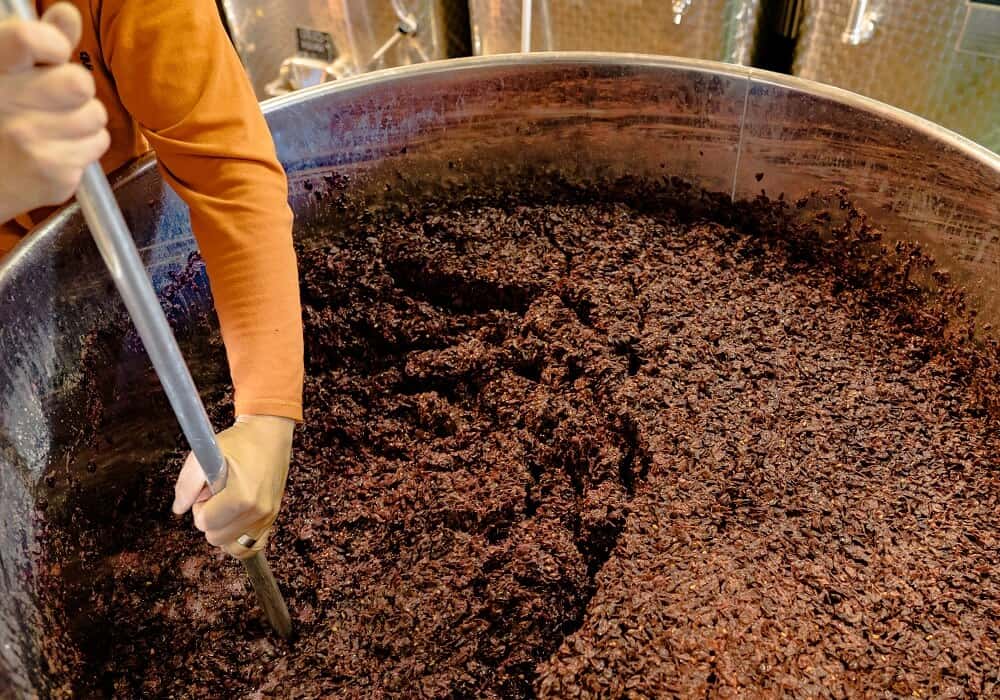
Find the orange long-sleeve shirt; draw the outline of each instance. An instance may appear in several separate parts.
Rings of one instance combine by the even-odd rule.
[[[292,215],[287,203],[287,182],[250,84],[224,30],[213,0],[71,0],[83,17],[83,36],[75,56],[94,76],[98,96],[109,112],[110,149],[101,164],[109,172],[153,148],[163,176],[189,206],[193,231],[206,264],[234,384],[237,414],[277,415],[302,420],[303,344],[297,270],[291,235]],[[26,231],[11,221],[0,230],[0,251],[5,253]],[[42,0],[37,3],[40,14],[57,0]]]

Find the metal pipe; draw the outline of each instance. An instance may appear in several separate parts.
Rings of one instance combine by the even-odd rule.
[[[673,0],[672,6],[673,16],[673,21],[675,25],[680,25],[683,19],[684,15],[692,4],[692,0]]]
[[[531,50],[532,14],[533,0],[522,0],[521,33],[521,53],[529,53]]]
[[[382,60],[386,53],[404,37],[404,33],[398,29],[386,42],[384,42],[374,53],[366,66],[366,70],[374,70]]]

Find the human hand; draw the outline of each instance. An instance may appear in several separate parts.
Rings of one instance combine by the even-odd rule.
[[[0,182],[0,223],[38,207],[59,205],[71,197],[76,190],[85,167],[100,158],[110,145],[110,137],[106,129],[107,111],[95,97],[95,81],[85,68],[68,62],[81,35],[81,17],[76,8],[68,3],[58,3],[50,8],[40,20],[28,22],[14,19],[0,20],[0,133],[0,166],[4,170]]]
[[[181,515],[191,508],[196,527],[203,532],[210,544],[221,547],[232,556],[241,559],[248,558],[264,548],[271,527],[278,514],[287,479],[295,421],[281,417],[248,415],[238,417],[234,426],[216,435],[220,448],[227,461],[227,479],[224,489],[214,496],[209,491],[200,465],[193,454],[189,454],[175,485],[174,514]],[[243,534],[256,541],[251,548],[244,547],[236,541]]]

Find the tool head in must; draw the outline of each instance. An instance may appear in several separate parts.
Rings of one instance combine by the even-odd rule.
[[[554,174],[572,183],[625,175],[660,182],[665,174],[738,198],[752,198],[762,190],[795,198],[818,188],[845,187],[887,235],[921,239],[957,281],[968,285],[985,321],[1000,322],[1000,158],[966,140],[915,117],[849,93],[796,79],[710,62],[624,56],[550,53],[464,60],[402,68],[336,82],[264,103],[279,155],[288,171],[298,241],[304,246],[353,233],[352,220],[370,208],[497,188],[521,189]],[[48,696],[58,682],[59,659],[40,656],[53,623],[38,606],[39,589],[51,580],[35,563],[40,521],[62,522],[69,493],[87,515],[73,524],[74,534],[105,547],[100,556],[77,563],[75,577],[100,576],[102,557],[115,556],[112,533],[118,509],[128,507],[129,487],[142,470],[157,469],[178,445],[179,430],[75,205],[48,221],[0,266],[0,331],[5,356],[0,367],[0,514],[0,694]],[[171,291],[173,276],[187,270],[195,248],[185,207],[165,185],[150,158],[118,175],[116,193],[159,294],[171,297],[168,313],[197,385],[206,394],[226,384],[225,358],[219,338],[191,330],[214,320],[207,281],[201,271]]]

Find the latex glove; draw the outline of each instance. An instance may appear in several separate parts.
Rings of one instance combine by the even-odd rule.
[[[193,454],[189,454],[175,485],[174,513],[180,515],[192,509],[195,526],[204,533],[208,542],[223,549],[236,558],[245,559],[264,548],[270,529],[278,514],[287,479],[295,421],[282,417],[247,415],[238,417],[234,426],[218,434],[217,439],[227,462],[227,480],[224,489],[214,496],[209,491],[199,463]],[[235,541],[244,533],[257,542],[250,550]]]
[[[106,129],[107,111],[95,97],[95,81],[85,68],[68,62],[81,35],[81,17],[76,8],[65,2],[51,7],[38,23],[10,19],[0,22],[0,119],[0,222],[4,222],[38,207],[63,204],[76,190],[85,166],[99,159],[109,147],[110,138]]]

